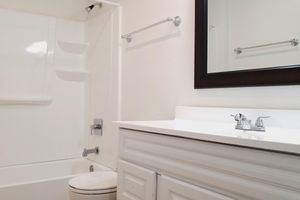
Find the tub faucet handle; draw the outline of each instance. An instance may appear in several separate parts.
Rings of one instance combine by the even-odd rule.
[[[95,135],[102,136],[103,132],[103,120],[101,119],[96,118],[98,119],[94,119],[94,121],[93,125],[90,126],[91,131],[91,135]]]

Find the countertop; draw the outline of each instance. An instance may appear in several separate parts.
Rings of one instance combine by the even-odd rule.
[[[164,135],[211,142],[254,148],[265,150],[281,152],[300,155],[300,133],[299,129],[289,129],[273,127],[267,127],[266,132],[243,131],[239,130],[235,130],[234,124],[220,123],[215,123],[207,121],[177,120],[165,120],[163,121],[123,121],[117,122],[119,128],[141,131]]]

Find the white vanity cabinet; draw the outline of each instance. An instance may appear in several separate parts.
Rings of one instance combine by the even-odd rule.
[[[119,182],[118,187],[120,200],[157,200],[197,200],[201,199],[208,200],[232,200],[232,199],[211,191],[189,184],[166,176],[160,175],[155,172],[138,166],[124,161],[119,161]]]
[[[117,198],[124,200],[138,200],[136,199],[145,200],[155,200],[156,198],[156,183],[157,177],[155,172],[138,166],[124,161],[119,161],[118,170],[118,183],[119,197]]]
[[[210,142],[146,132],[139,130],[132,130],[124,128],[120,128],[120,141],[119,145],[120,155],[120,159],[118,169],[118,200],[300,200],[300,156],[294,155],[243,147]]]
[[[232,199],[227,197],[223,195],[213,192],[209,190],[205,189],[177,180],[176,179],[165,176],[164,177],[163,175],[158,177],[158,191],[157,199],[160,200],[213,200],[234,200]]]

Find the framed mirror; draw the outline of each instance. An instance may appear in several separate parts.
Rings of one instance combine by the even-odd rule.
[[[196,0],[195,43],[195,88],[241,87],[252,86],[260,86],[291,85],[300,84],[300,26],[298,25],[300,20],[300,0]]]

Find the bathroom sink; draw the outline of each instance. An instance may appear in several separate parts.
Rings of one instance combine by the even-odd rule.
[[[181,120],[158,121],[140,121],[122,122],[118,122],[120,128],[124,128],[129,129],[167,135],[212,142],[257,148],[278,151],[300,154],[300,129],[291,129],[272,127],[267,128],[266,132],[245,131],[239,130],[235,130],[235,126],[231,124],[207,122],[203,121],[201,122],[195,121]]]
[[[297,124],[293,124],[291,119],[286,122],[283,120],[281,121],[277,119],[277,115],[285,118],[285,114],[280,114],[275,111],[267,110],[267,114],[273,114],[273,118],[272,123],[266,123],[266,132],[236,130],[235,128],[236,122],[231,119],[229,113],[238,111],[235,109],[221,109],[217,108],[217,113],[213,112],[215,108],[195,108],[191,109],[191,107],[177,107],[176,116],[174,120],[144,121],[118,122],[120,128],[123,128],[148,132],[153,133],[180,137],[211,142],[250,147],[262,149],[300,154],[300,128]],[[251,110],[251,112],[258,112],[258,110]],[[263,110],[259,110],[261,114]],[[296,111],[300,115],[300,111]],[[213,116],[217,116],[215,120]],[[294,119],[296,123],[298,119]],[[242,110],[247,113],[247,110]],[[206,110],[209,109],[210,113]]]

